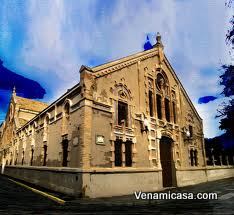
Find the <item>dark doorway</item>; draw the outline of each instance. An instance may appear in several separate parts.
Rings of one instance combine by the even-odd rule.
[[[121,139],[117,139],[114,143],[115,155],[115,166],[120,166],[121,168],[122,164],[122,141]]]
[[[67,167],[68,165],[68,140],[66,139],[65,138],[62,142],[62,165],[63,167]]]
[[[44,145],[43,147],[44,151],[43,160],[43,166],[46,166],[47,152],[47,145]]]
[[[176,185],[175,178],[175,171],[172,154],[172,144],[173,140],[171,138],[163,136],[160,141],[160,157],[161,161],[162,171],[163,187],[171,187]]]

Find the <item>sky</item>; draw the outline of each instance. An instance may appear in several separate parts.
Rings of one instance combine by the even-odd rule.
[[[79,69],[81,65],[94,66],[138,52],[142,51],[148,35],[150,43],[154,44],[156,32],[160,32],[164,46],[164,50],[166,55],[203,120],[205,137],[213,137],[222,133],[219,129],[219,119],[215,118],[219,106],[225,99],[220,95],[222,88],[219,84],[219,76],[223,72],[219,70],[222,63],[230,63],[230,58],[225,40],[225,35],[229,26],[228,22],[234,9],[225,7],[225,1],[219,0],[116,0],[109,1],[95,0],[73,0],[65,1],[59,0],[35,1],[15,1],[1,0],[0,9],[0,58],[3,62],[3,67],[25,78],[36,82],[45,91],[44,96],[36,94],[32,97],[50,103],[74,85],[79,82]],[[11,91],[0,86],[0,122],[4,118]],[[0,80],[6,80],[5,76],[0,73]]]

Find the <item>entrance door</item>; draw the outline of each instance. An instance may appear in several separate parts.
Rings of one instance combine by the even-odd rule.
[[[173,169],[172,146],[172,141],[174,141],[170,138],[166,137],[163,136],[160,141],[160,156],[162,169],[163,187],[172,187],[173,183]]]

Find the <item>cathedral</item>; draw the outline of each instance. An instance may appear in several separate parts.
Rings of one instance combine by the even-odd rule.
[[[79,196],[96,197],[125,195],[140,191],[150,192],[160,190],[164,187],[173,187],[189,185],[207,181],[205,172],[206,164],[203,128],[202,120],[191,101],[165,54],[160,34],[157,34],[156,43],[151,49],[91,68],[82,65],[80,69],[80,82],[73,87],[51,104],[47,104],[17,96],[17,89],[13,91],[5,121],[0,125],[0,163],[5,166],[4,174],[60,192]]]

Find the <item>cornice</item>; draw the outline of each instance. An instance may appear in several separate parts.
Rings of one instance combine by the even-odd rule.
[[[119,60],[105,64],[101,66],[95,67],[92,69],[93,73],[94,76],[98,78],[106,75],[116,71],[123,68],[127,67],[136,63],[139,61],[141,61],[152,57],[158,55],[158,51],[157,49],[153,49],[148,51],[139,53],[136,54]]]
[[[164,53],[164,61],[166,65],[170,70],[172,74],[179,84],[180,87],[182,92],[183,92],[184,95],[190,105],[190,106],[195,113],[197,117],[198,117],[201,122],[202,120],[202,119],[198,113],[192,102],[187,93],[181,82],[176,73],[171,65],[169,61],[165,55]]]

